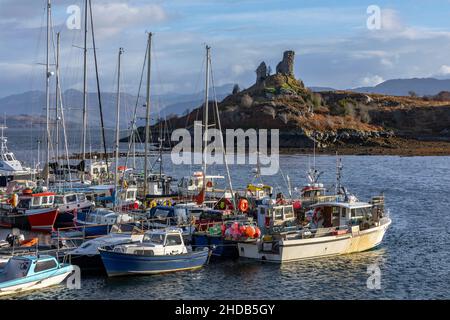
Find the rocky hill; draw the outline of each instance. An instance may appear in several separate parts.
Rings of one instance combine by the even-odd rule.
[[[334,149],[338,147],[371,147],[394,148],[405,139],[450,141],[450,101],[446,100],[447,95],[443,94],[438,97],[405,97],[360,93],[349,91],[334,91],[314,92],[305,87],[302,81],[293,75],[294,51],[286,51],[281,62],[277,65],[275,74],[269,74],[269,69],[263,61],[257,69],[255,84],[245,90],[233,92],[218,104],[222,128],[245,129],[251,128],[280,129],[280,148],[310,148],[315,140],[320,149]],[[170,118],[170,128],[191,128],[195,120],[202,120],[203,110],[202,106],[183,116]],[[144,128],[140,127],[139,132],[143,140]],[[214,113],[212,101],[210,107],[210,116]],[[156,125],[153,131],[158,132]]]

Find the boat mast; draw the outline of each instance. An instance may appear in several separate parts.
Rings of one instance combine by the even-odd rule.
[[[57,72],[56,81],[55,108],[55,145],[56,151],[55,149],[56,157],[56,163],[58,163],[59,159],[59,111],[58,107],[59,103],[59,79],[58,72]],[[60,54],[60,34],[59,32],[55,35],[57,36],[57,40],[56,65],[56,70],[59,70]]]
[[[148,155],[149,151],[150,129],[150,91],[151,69],[151,48],[152,32],[148,33],[147,56],[148,61],[147,62],[147,78],[146,107],[145,138],[144,173],[144,198],[146,197],[148,189]]]
[[[82,156],[82,161],[85,162],[86,158],[85,154],[86,152],[86,142],[87,120],[87,47],[88,25],[88,0],[85,0],[84,31],[84,37],[83,60],[84,58],[83,67],[83,114],[82,127],[83,125],[82,134],[82,146],[81,150]],[[84,169],[81,175],[81,181],[84,182]]]
[[[49,129],[50,103],[50,97],[49,86],[50,78],[51,74],[49,70],[49,62],[50,40],[50,28],[51,6],[51,0],[47,0],[47,36],[46,59],[46,138],[47,136],[46,143],[46,164],[45,181],[47,188],[49,185],[49,173],[50,167],[49,169],[50,155],[50,134]]]
[[[101,134],[103,146],[104,156],[105,161],[106,165],[106,171],[109,176],[108,155],[106,147],[105,128],[104,123],[103,110],[101,96],[100,84],[98,68],[98,63],[96,47],[94,27],[92,9],[92,2],[93,1],[89,0],[89,9],[91,29],[91,34],[93,46],[93,50],[95,69],[96,77],[97,91],[97,95],[99,107],[100,114],[101,128]]]
[[[207,44],[206,47],[206,68],[205,87],[205,91],[204,114],[204,138],[203,161],[203,188],[206,188],[206,180],[207,160],[207,152],[208,130],[208,117],[209,83],[209,76],[210,70],[209,72],[210,64],[210,48]]]
[[[120,80],[121,60],[121,56],[123,52],[123,48],[119,48],[118,60],[117,89],[117,93],[116,116],[116,126],[115,131],[116,129],[115,150],[115,176],[114,174],[115,180],[115,197],[114,201],[116,205],[117,203],[118,195],[119,175],[118,177],[119,157],[119,137],[120,105]]]

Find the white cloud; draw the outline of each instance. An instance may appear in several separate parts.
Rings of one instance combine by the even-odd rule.
[[[93,5],[93,10],[95,13],[95,24],[99,37],[103,37],[114,36],[126,28],[150,25],[164,21],[167,19],[167,15],[162,6],[154,4],[148,4],[139,6],[133,6],[127,3],[115,2],[117,3],[102,3]]]
[[[376,86],[376,85],[381,83],[385,81],[384,80],[381,76],[377,75],[371,75],[364,77],[361,82],[361,85],[364,86]]]
[[[439,74],[442,75],[450,75],[450,66],[448,65],[442,65],[439,70]]]

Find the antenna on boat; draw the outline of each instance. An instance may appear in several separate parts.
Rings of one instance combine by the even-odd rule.
[[[336,152],[336,185],[335,194],[340,194],[341,192],[342,187],[341,185],[342,171],[343,167],[342,163],[341,158],[338,157],[338,152]]]

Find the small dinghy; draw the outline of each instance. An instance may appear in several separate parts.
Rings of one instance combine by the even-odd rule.
[[[167,228],[167,229],[147,231],[144,236],[142,242],[98,248],[108,276],[134,275],[141,274],[155,274],[185,270],[199,269],[206,264],[210,255],[210,251],[207,247],[194,251],[191,247],[187,247],[184,243],[182,235],[182,230],[178,228]]]
[[[39,289],[59,284],[63,281],[74,271],[74,267],[70,264],[60,263],[53,257],[48,255],[29,255],[27,256],[16,256],[9,259],[9,260],[0,273],[0,296],[5,295],[12,294]]]

